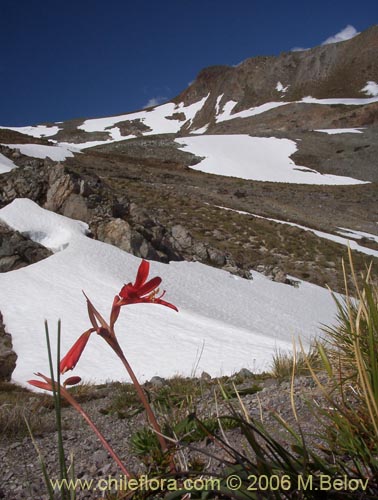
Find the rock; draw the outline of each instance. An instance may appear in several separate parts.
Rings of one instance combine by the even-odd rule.
[[[28,265],[39,261],[52,255],[52,252],[41,245],[31,240],[17,231],[12,229],[4,223],[0,221],[0,272],[7,272],[24,267]]]
[[[273,277],[273,281],[280,283],[285,283],[287,278],[286,274],[281,270],[279,269],[273,269],[273,273],[272,271]]]
[[[222,267],[226,262],[226,258],[224,254],[224,253],[217,249],[213,248],[208,248],[208,252],[209,258],[211,263],[219,267]]]
[[[14,150],[11,155],[12,159],[19,159],[21,156],[20,150],[17,148],[15,149]]]
[[[61,208],[61,213],[67,217],[85,222],[89,222],[91,217],[89,207],[82,195],[71,193],[65,200]]]
[[[173,248],[180,250],[188,250],[192,247],[193,239],[188,230],[182,225],[178,224],[173,226],[171,230],[173,242]]]
[[[151,128],[141,121],[141,119],[135,119],[133,120],[128,120],[122,121],[117,123],[117,127],[118,127],[122,136],[126,136],[131,135],[140,136],[144,133],[152,130]]]
[[[243,368],[236,374],[239,376],[244,378],[248,378],[253,376],[253,373],[249,370],[247,368]]]
[[[153,376],[149,382],[149,384],[156,388],[160,388],[166,385],[166,381],[164,378],[157,376]]]
[[[17,355],[12,349],[12,344],[11,335],[5,331],[5,326],[3,322],[3,317],[0,311],[0,381],[10,381],[13,372],[16,366]]]
[[[99,222],[97,226],[96,236],[100,240],[118,247],[123,250],[127,252],[131,252],[132,248],[132,231],[129,223],[122,219],[116,218],[117,219],[104,220]]]
[[[193,253],[196,260],[203,261],[207,261],[208,257],[208,253],[206,245],[202,242],[196,242],[192,247]]]

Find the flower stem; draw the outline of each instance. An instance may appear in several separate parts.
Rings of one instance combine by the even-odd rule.
[[[76,409],[82,416],[96,434],[104,447],[118,465],[122,471],[128,478],[132,477],[131,473],[127,470],[119,457],[107,441],[90,417],[80,405],[74,398],[65,388],[61,387],[61,395],[66,399],[68,403]]]
[[[146,396],[145,392],[141,386],[131,366],[124,355],[121,348],[117,341],[117,345],[113,344],[113,348],[116,353],[121,360],[127,371],[131,379],[139,397],[146,411],[148,419],[156,434],[160,444],[162,450],[165,454],[168,450],[168,446],[166,440],[162,434],[160,426],[150,405]],[[175,472],[175,467],[173,461],[172,456],[170,456],[170,468],[171,472]]]

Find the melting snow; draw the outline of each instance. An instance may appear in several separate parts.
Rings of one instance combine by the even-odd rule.
[[[321,132],[326,133],[330,135],[340,134],[345,133],[363,133],[364,128],[342,128],[340,129],[316,129],[313,131],[317,132]]]
[[[338,232],[348,237],[351,237],[357,239],[365,238],[372,241],[376,243],[378,243],[378,236],[370,233],[343,228],[338,228],[340,229]],[[375,255],[378,256],[378,250]]]
[[[175,374],[190,375],[197,362],[199,374],[203,369],[213,375],[230,374],[244,367],[256,370],[269,369],[272,355],[277,348],[291,350],[293,337],[300,335],[306,343],[319,332],[319,324],[332,324],[335,314],[335,306],[330,294],[323,288],[303,282],[296,288],[273,282],[255,272],[251,281],[236,277],[226,272],[193,262],[173,262],[169,265],[151,262],[151,276],[160,275],[163,279],[163,287],[167,290],[166,299],[179,307],[179,314],[160,305],[140,304],[124,307],[117,324],[118,339],[141,381],[154,375],[171,376]],[[36,371],[48,372],[43,323],[48,318],[53,340],[57,318],[62,318],[62,353],[66,351],[89,324],[82,289],[90,297],[97,309],[105,315],[109,314],[114,295],[125,282],[134,281],[139,259],[115,247],[86,237],[86,225],[43,209],[30,200],[18,199],[0,210],[0,217],[12,227],[53,248],[61,250],[50,257],[27,267],[0,275],[0,304],[7,330],[12,333],[14,348],[18,355],[14,379],[23,384]],[[101,338],[93,334],[74,374],[99,382],[127,379],[121,365]],[[198,359],[203,345],[203,355]]]
[[[209,126],[209,124],[206,124],[206,125],[198,129],[193,130],[189,133],[194,134],[204,134],[207,130]]]
[[[14,127],[0,127],[2,129],[7,129],[11,130],[31,136],[37,138],[53,136],[57,134],[60,129],[59,127],[55,126],[35,125],[37,126]]]
[[[216,102],[215,109],[215,113],[217,116],[220,112],[220,102],[222,99],[224,94],[222,94],[218,96]]]
[[[177,133],[184,123],[183,121],[166,118],[171,116],[175,113],[184,113],[186,118],[191,123],[197,113],[202,107],[206,101],[209,95],[208,95],[197,102],[185,107],[183,102],[177,105],[171,102],[157,107],[151,110],[147,110],[123,115],[97,119],[87,120],[78,128],[87,132],[101,131],[105,131],[116,124],[123,121],[140,119],[144,124],[153,130],[143,133],[143,135],[148,135],[166,133]]]
[[[71,146],[60,145],[52,146],[48,146],[36,144],[12,144],[7,146],[12,148],[17,149],[24,155],[36,158],[44,159],[48,157],[55,161],[64,161],[68,157],[74,157],[72,150],[75,149]]]
[[[232,114],[231,113],[238,102],[230,100],[223,107],[222,113],[219,114],[216,118],[217,123],[228,120],[239,118],[245,118],[257,115],[278,107],[288,104],[290,102],[271,102],[263,104],[262,105],[245,110]]]
[[[278,81],[276,86],[276,90],[279,92],[286,93],[290,85],[288,85],[284,87],[282,83],[279,81]]]
[[[378,243],[378,236],[372,234],[340,228],[341,230],[337,232],[346,236],[345,238],[329,233],[328,233],[295,223],[290,222],[258,215],[252,213],[215,205],[214,206],[221,209],[239,213],[239,214],[251,216],[255,218],[264,219],[280,224],[290,225],[312,233],[321,238],[329,240],[343,245],[348,246],[352,249],[368,255],[378,257],[378,250],[374,250],[361,245],[355,241],[351,241],[348,237],[359,239],[365,237]]]
[[[377,83],[373,81],[368,81],[366,85],[361,89],[361,92],[363,92],[373,97],[378,97],[378,83]]]
[[[314,98],[310,96],[308,96],[297,102],[310,103],[328,105],[337,105],[341,104],[346,105],[364,105],[373,103],[378,101],[378,97],[366,98],[334,98],[320,99]]]
[[[223,107],[223,111],[216,118],[216,122],[220,122],[240,118],[246,118],[257,115],[278,107],[294,103],[302,103],[326,105],[334,105],[338,104],[351,105],[359,105],[370,104],[378,101],[378,94],[377,97],[367,98],[353,98],[355,99],[343,98],[319,99],[308,96],[299,101],[295,101],[269,102],[262,105],[245,110],[232,114],[231,113],[238,102],[230,100]]]
[[[347,177],[332,175],[324,175],[305,167],[296,166],[290,157],[297,149],[295,142],[287,139],[251,137],[246,135],[209,135],[205,136],[179,138],[175,140],[183,146],[179,148],[206,159],[190,168],[213,174],[236,177],[244,179],[271,182],[277,182],[311,184],[344,185],[365,183],[362,181]]]

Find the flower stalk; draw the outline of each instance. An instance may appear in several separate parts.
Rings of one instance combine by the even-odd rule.
[[[162,434],[160,426],[150,405],[145,393],[136,376],[130,364],[126,358],[118,341],[114,330],[114,326],[119,316],[122,306],[140,303],[152,303],[159,304],[177,311],[177,307],[161,298],[165,295],[165,291],[159,294],[159,286],[162,281],[160,277],[154,277],[147,282],[150,264],[146,261],[142,260],[134,283],[125,284],[120,291],[114,298],[110,314],[110,319],[109,324],[94,306],[84,292],[87,302],[87,306],[88,316],[92,327],[82,334],[66,355],[60,362],[59,369],[62,374],[74,368],[78,362],[91,334],[96,333],[103,338],[119,358],[127,371],[133,383],[141,402],[145,409],[148,420],[157,435],[161,448],[164,453],[168,451],[168,446],[166,440]],[[175,468],[171,456],[170,470],[174,472]]]

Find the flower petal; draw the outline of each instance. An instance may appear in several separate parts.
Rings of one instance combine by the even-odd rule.
[[[178,308],[174,305],[161,299],[158,298],[154,300],[154,303],[160,304],[170,308],[178,312]]]
[[[126,299],[133,295],[136,295],[136,290],[132,284],[130,283],[128,283],[123,286],[119,293],[119,296]]]
[[[160,284],[162,280],[160,277],[154,277],[149,281],[139,288],[138,292],[138,296],[141,297],[151,292],[160,285]]]
[[[134,285],[135,289],[140,287],[144,284],[147,279],[149,272],[150,265],[148,261],[144,260],[143,259],[139,267]]]
[[[79,360],[82,353],[87,343],[90,336],[95,330],[92,328],[82,334],[79,338],[64,357],[60,362],[59,368],[61,373],[64,374],[65,372],[74,368]]]
[[[28,380],[27,382],[31,385],[41,389],[49,390],[52,391],[52,386],[46,382],[45,382],[38,380]]]
[[[121,309],[119,304],[120,298],[118,295],[116,295],[113,301],[110,318],[110,329],[113,330],[114,325],[118,318]]]

